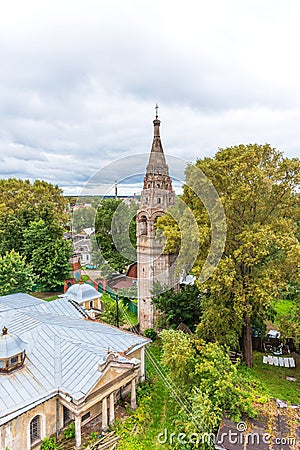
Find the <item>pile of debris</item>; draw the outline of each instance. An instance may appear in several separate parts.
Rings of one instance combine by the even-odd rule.
[[[92,444],[85,449],[87,450],[115,450],[117,447],[120,437],[116,435],[114,431],[111,432],[101,437],[96,441]]]

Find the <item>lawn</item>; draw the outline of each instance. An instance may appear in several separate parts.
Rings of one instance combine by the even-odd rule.
[[[125,326],[127,326],[131,327],[137,325],[138,321],[137,315],[135,314],[127,308],[128,309],[124,309],[124,308],[121,301],[120,304],[121,314],[123,314],[125,318],[126,324],[125,322]]]
[[[294,303],[290,300],[283,300],[283,299],[275,302],[274,301],[272,305],[275,310],[277,314],[274,320],[274,325],[279,328],[279,322],[282,317],[288,316],[290,312],[293,308],[294,307]]]
[[[167,444],[163,445],[158,442],[158,435],[167,429],[170,434],[174,428],[172,424],[177,412],[177,406],[174,407],[174,402],[171,398],[169,390],[165,383],[158,374],[157,369],[161,371],[160,360],[161,347],[156,340],[147,351],[146,368],[147,380],[154,380],[153,384],[138,387],[138,408],[125,422],[117,425],[117,434],[122,436],[118,448],[121,450],[145,450],[168,449],[173,448]]]
[[[59,294],[52,292],[34,292],[30,294],[35,297],[43,300],[48,301],[56,300],[60,294]],[[61,295],[63,293],[62,291]]]
[[[297,354],[290,355],[296,357],[296,369],[289,368],[277,367],[263,363],[263,353],[259,352],[254,352],[253,364],[253,368],[249,369],[244,369],[248,375],[261,383],[263,389],[270,398],[277,398],[291,403],[300,404],[300,358]],[[286,380],[286,376],[297,378],[296,382]]]

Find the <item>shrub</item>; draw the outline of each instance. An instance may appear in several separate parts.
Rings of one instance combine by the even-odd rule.
[[[58,445],[53,437],[51,438],[45,438],[42,443],[41,446],[41,450],[57,450],[59,449]]]
[[[156,336],[157,338],[157,333],[154,329],[150,328],[146,328],[144,333],[146,337],[152,340],[155,340]]]
[[[71,422],[69,426],[63,431],[64,437],[67,439],[71,439],[75,437],[75,421]]]

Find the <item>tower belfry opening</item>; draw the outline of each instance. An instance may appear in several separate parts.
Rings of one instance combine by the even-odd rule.
[[[137,251],[138,273],[138,308],[140,331],[143,332],[147,328],[153,328],[155,321],[155,312],[151,301],[154,282],[157,281],[162,285],[166,285],[170,284],[171,278],[170,268],[172,260],[172,255],[162,254],[162,242],[156,237],[155,228],[155,220],[166,213],[168,207],[175,203],[175,193],[172,187],[172,181],[169,175],[169,168],[166,161],[160,135],[160,126],[161,122],[158,117],[158,105],[155,106],[156,113],[153,121],[154,129],[152,145],[144,179],[143,189],[141,195],[140,208],[137,214]]]

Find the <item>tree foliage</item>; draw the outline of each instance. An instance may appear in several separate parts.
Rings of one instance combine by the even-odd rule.
[[[63,284],[64,280],[69,277],[70,269],[69,259],[71,255],[72,246],[71,242],[62,239],[61,234],[61,227],[54,223],[47,224],[41,219],[38,221],[31,222],[28,228],[24,232],[24,250],[28,260],[31,264],[38,277],[40,283],[47,289],[55,289],[59,284]]]
[[[216,432],[224,412],[234,420],[239,420],[243,413],[253,417],[255,413],[252,403],[255,397],[253,387],[241,378],[236,366],[232,364],[224,349],[216,343],[206,343],[195,335],[187,335],[180,331],[170,330],[164,330],[160,335],[163,345],[163,353],[162,362],[169,370],[169,375],[181,393],[181,397],[186,399],[185,406],[180,413],[180,419],[186,433],[207,433]]]
[[[123,326],[126,321],[126,315],[128,307],[123,304],[122,300],[118,298],[118,300],[111,297],[107,295],[103,295],[102,299],[104,307],[103,311],[101,314],[101,320],[105,321],[111,325],[118,326],[116,325]],[[117,306],[118,308],[118,323],[117,323]]]
[[[36,281],[48,289],[54,288],[61,285],[70,272],[69,261],[71,253],[70,244],[63,240],[63,233],[67,218],[65,211],[66,203],[60,188],[44,181],[37,180],[32,184],[27,180],[12,179],[0,180],[0,255],[4,255],[13,250],[26,258],[26,262],[36,274]]]
[[[93,207],[80,207],[82,208],[75,209],[73,212],[72,223],[73,231],[78,233],[80,232],[85,228],[93,228],[95,227],[95,223],[96,211]]]
[[[201,319],[202,313],[201,295],[197,285],[189,286],[191,285],[186,285],[179,291],[172,289],[157,296],[152,298],[152,301],[156,308],[160,313],[157,320],[157,326],[164,328],[176,328],[180,323],[184,323],[186,325],[193,331]]]
[[[102,265],[106,263],[114,270],[123,272],[130,263],[136,260],[135,254],[136,240],[136,224],[135,217],[137,209],[137,204],[131,203],[128,207],[122,200],[110,199],[103,199],[98,209],[95,222],[96,237],[100,255],[97,259],[94,248],[93,256],[97,261],[102,260]]]
[[[214,158],[199,159],[194,166],[199,169],[208,177],[218,192],[225,210],[227,225],[227,236],[225,248],[222,258],[212,276],[199,287],[206,296],[205,306],[202,319],[198,327],[198,334],[205,339],[228,343],[233,347],[238,347],[241,338],[246,362],[250,367],[252,360],[251,326],[257,317],[266,319],[272,300],[279,299],[287,286],[299,277],[299,217],[300,213],[299,202],[300,163],[298,159],[283,158],[282,153],[268,145],[248,144],[219,150]],[[211,219],[201,199],[194,193],[201,191],[201,184],[193,165],[186,168],[186,182],[182,199],[193,212],[197,222],[201,238],[198,256],[193,269],[195,274],[200,275],[211,243]],[[176,233],[166,227],[167,216],[159,226],[165,231],[172,247],[176,244]]]
[[[27,264],[25,256],[22,256],[18,253],[13,250],[9,251],[4,256],[0,256],[0,295],[6,295],[15,293],[20,292],[27,292],[31,291],[33,286],[35,282],[35,276],[31,266]]]

